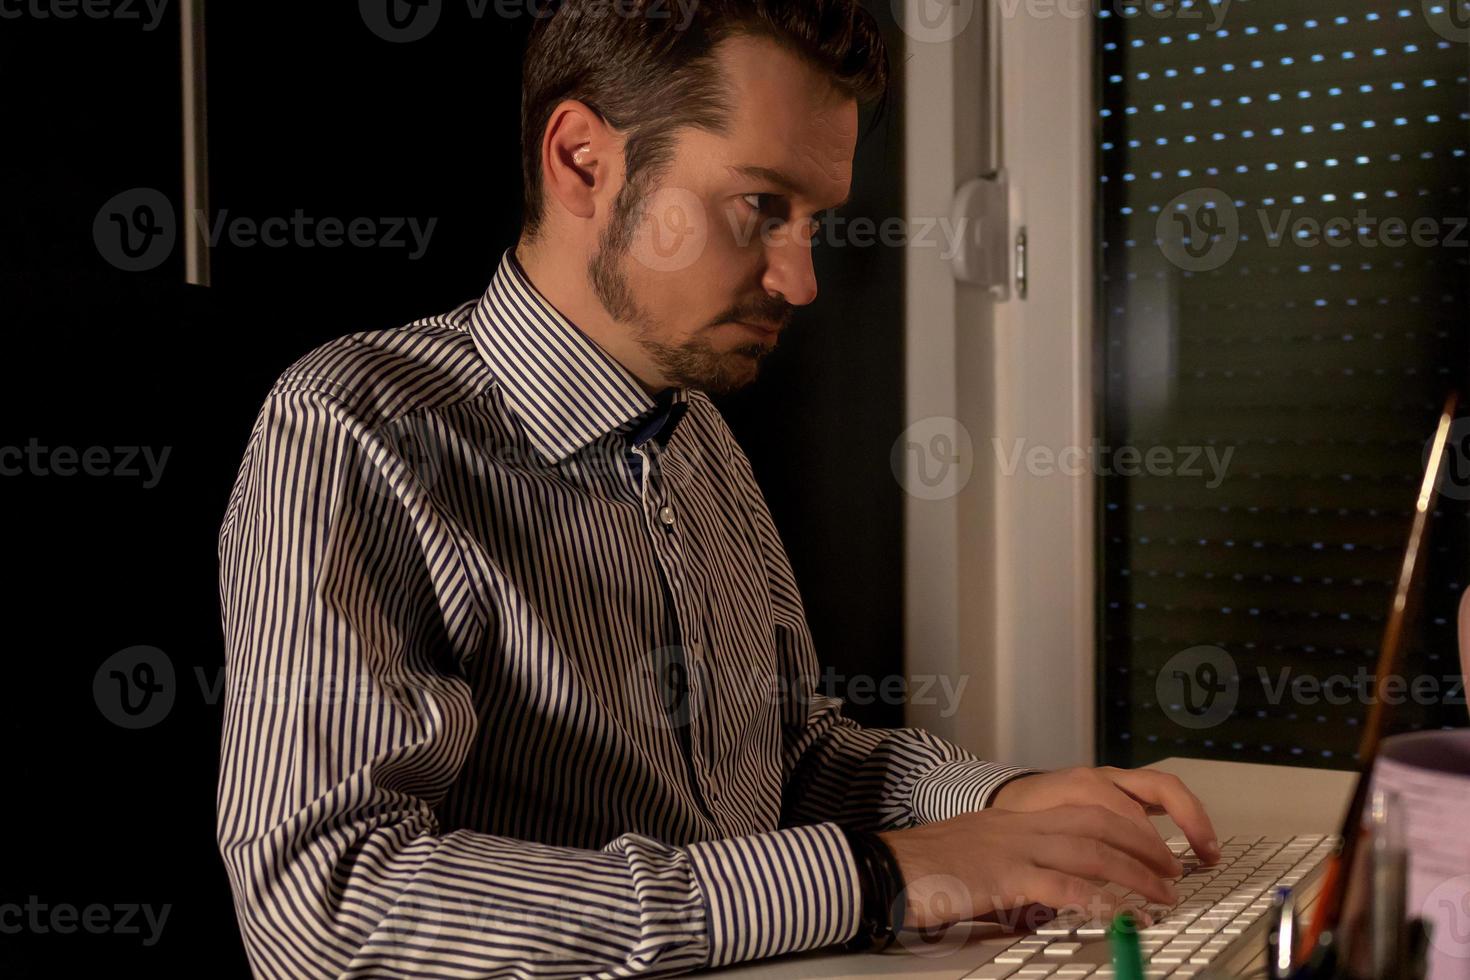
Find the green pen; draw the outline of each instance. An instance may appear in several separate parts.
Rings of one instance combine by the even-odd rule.
[[[1119,913],[1114,919],[1108,931],[1109,941],[1114,969],[1115,980],[1143,980],[1144,969],[1140,946],[1138,925],[1130,912],[1125,911]]]

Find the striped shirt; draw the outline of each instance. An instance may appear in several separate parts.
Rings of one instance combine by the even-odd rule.
[[[219,532],[220,590],[227,668],[216,825],[245,947],[257,977],[540,977],[666,975],[840,943],[855,934],[859,916],[857,867],[838,825],[893,830],[984,807],[1003,782],[1026,770],[990,764],[920,729],[866,729],[841,715],[842,700],[817,693],[819,667],[791,567],[749,463],[712,401],[698,390],[671,389],[656,398],[539,294],[508,248],[482,298],[400,328],[345,336],[309,352],[279,377],[256,418]]]

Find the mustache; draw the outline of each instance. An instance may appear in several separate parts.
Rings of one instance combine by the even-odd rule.
[[[789,325],[794,309],[790,304],[779,303],[761,307],[732,310],[714,322],[717,324],[732,321],[739,321],[767,326],[784,328]]]

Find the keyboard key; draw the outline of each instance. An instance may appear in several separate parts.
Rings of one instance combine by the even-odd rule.
[[[1074,942],[1055,942],[1045,948],[1043,955],[1047,956],[1062,957],[1067,957],[1072,955],[1082,948],[1082,944]]]
[[[992,962],[981,966],[965,976],[964,980],[1005,980],[1013,974],[1019,967],[1015,964]]]
[[[1153,926],[1142,929],[1139,934],[1144,937],[1171,937],[1184,930],[1184,923],[1165,921]]]

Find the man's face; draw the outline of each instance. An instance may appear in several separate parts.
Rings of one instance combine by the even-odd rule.
[[[641,200],[625,185],[599,239],[599,250],[587,267],[592,289],[611,318],[625,325],[671,385],[699,388],[719,395],[740,388],[756,379],[759,362],[772,351],[794,308],[813,302],[817,293],[810,244],[819,213],[845,201],[850,187],[858,117],[856,102],[841,95],[820,75],[772,41],[737,37],[721,45],[719,56],[734,96],[730,133],[723,137],[690,129],[681,130],[674,159],[656,186],[642,189]]]

